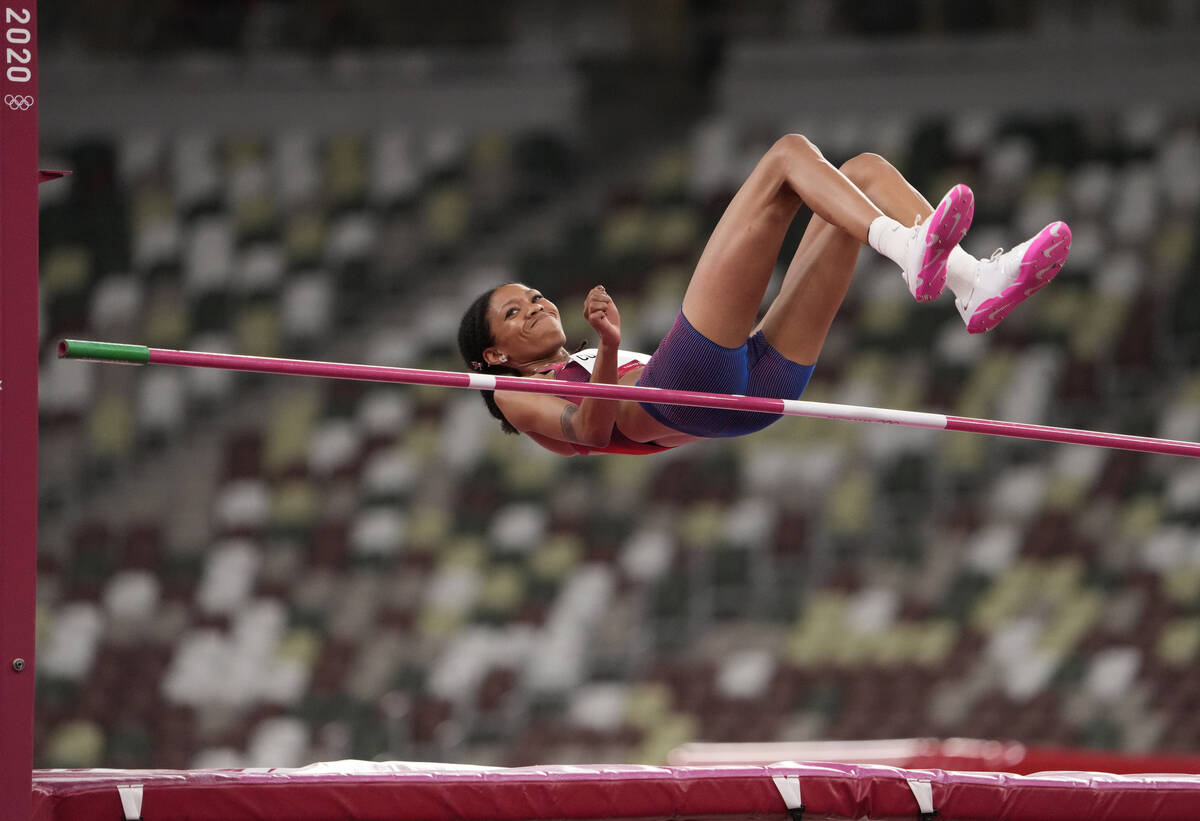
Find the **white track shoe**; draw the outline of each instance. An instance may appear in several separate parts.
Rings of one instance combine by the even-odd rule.
[[[1008,251],[997,250],[990,259],[978,261],[973,289],[969,295],[956,299],[955,303],[970,333],[974,334],[989,331],[997,325],[1020,303],[1047,285],[1057,274],[1065,262],[1069,253],[1072,235],[1066,223],[1058,221],[1048,225],[1032,238]]]
[[[909,243],[903,275],[911,293],[918,302],[935,300],[943,291],[947,277],[947,264],[951,250],[959,244],[969,228],[974,214],[974,195],[970,188],[958,183],[945,195],[928,219],[917,226],[915,238]]]

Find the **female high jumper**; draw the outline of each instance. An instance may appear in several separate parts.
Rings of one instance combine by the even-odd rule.
[[[938,298],[947,282],[969,333],[982,333],[996,326],[1014,307],[1050,282],[1067,259],[1072,234],[1064,222],[1054,222],[1006,253],[980,261],[958,247],[974,216],[973,193],[964,185],[955,185],[935,209],[880,155],[860,154],[836,169],[807,138],[794,134],[779,139],[765,154],[730,203],[708,241],[688,285],[677,320],[652,356],[620,351],[620,317],[615,301],[600,285],[586,296],[583,315],[599,337],[598,348],[569,354],[557,307],[536,289],[514,282],[483,293],[464,314],[459,331],[459,350],[470,368],[484,373],[791,399],[799,398],[809,380],[831,324],[847,290],[862,243],[897,263],[913,297],[922,303]],[[483,392],[488,408],[508,432],[523,432],[540,445],[560,455],[595,453],[653,453],[704,438],[740,436],[760,430],[780,418],[774,414],[503,391]],[[760,322],[757,315],[787,230],[803,203],[814,213],[787,271],[780,290]]]

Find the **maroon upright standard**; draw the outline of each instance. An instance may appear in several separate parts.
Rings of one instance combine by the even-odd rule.
[[[4,818],[22,821],[31,817],[33,734],[36,551],[37,540],[38,250],[38,113],[35,0],[5,0],[3,19],[5,65],[0,104],[0,360],[0,808]]]

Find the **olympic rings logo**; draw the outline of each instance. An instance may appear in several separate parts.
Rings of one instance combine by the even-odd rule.
[[[11,109],[15,111],[23,111],[28,110],[33,107],[35,101],[33,96],[25,95],[21,95],[7,94],[4,99],[5,104]]]

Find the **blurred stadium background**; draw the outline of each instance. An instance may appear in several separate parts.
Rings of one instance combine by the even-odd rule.
[[[41,425],[37,767],[291,766],[342,758],[433,760],[486,764],[660,762],[680,743],[959,736],[1138,752],[1200,749],[1200,466],[1189,460],[939,433],[788,419],[751,438],[693,446],[663,456],[560,459],[499,431],[474,393],[199,372],[102,367],[54,359],[53,346],[64,335],[183,348],[459,369],[454,339],[461,308],[488,283],[522,279],[547,290],[567,312],[599,281],[618,297],[628,348],[650,351],[673,319],[692,264],[729,197],[762,151],[782,132],[806,133],[837,163],[865,150],[885,154],[930,196],[961,180],[975,187],[980,208],[967,248],[983,256],[1061,216],[1075,229],[1075,250],[1058,281],[985,338],[968,338],[949,300],[915,307],[896,273],[867,253],[806,397],[1200,440],[1200,10],[1195,2],[596,2],[173,2],[42,5],[40,30],[42,167],[74,169],[72,177],[41,187]]]

